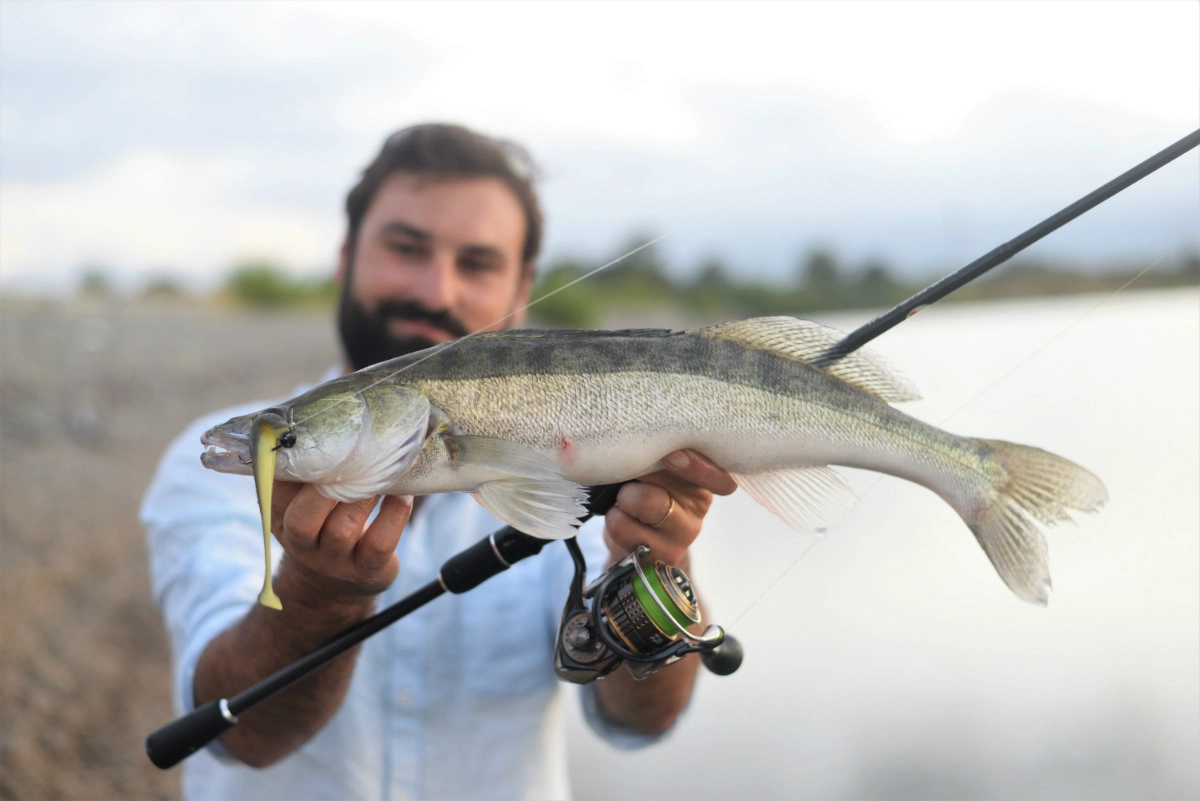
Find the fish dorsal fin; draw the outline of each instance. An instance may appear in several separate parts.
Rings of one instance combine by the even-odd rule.
[[[700,336],[731,341],[747,346],[768,351],[809,364],[843,338],[842,332],[814,322],[785,316],[778,316],[735,321],[695,330],[690,333]],[[917,400],[920,396],[913,385],[878,355],[858,350],[822,370],[885,402],[892,403]]]
[[[731,473],[738,485],[758,503],[798,531],[813,531],[823,534],[827,526],[841,519],[857,502],[856,496],[840,475],[827,466],[798,467],[751,473]]]

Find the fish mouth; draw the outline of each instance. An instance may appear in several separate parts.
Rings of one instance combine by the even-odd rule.
[[[252,463],[249,436],[249,426],[245,426],[244,430],[229,427],[231,422],[208,430],[201,438],[201,444],[206,447],[201,457],[202,464],[207,468],[221,472],[248,475],[252,475]]]

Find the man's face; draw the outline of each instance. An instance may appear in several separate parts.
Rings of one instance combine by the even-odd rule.
[[[525,319],[523,310],[504,320],[527,302],[532,277],[521,263],[526,224],[519,200],[503,182],[495,178],[437,180],[396,172],[381,185],[362,220],[356,241],[346,243],[338,275],[343,285],[343,299],[339,312],[339,329],[350,367],[357,369],[470,333],[519,325]]]

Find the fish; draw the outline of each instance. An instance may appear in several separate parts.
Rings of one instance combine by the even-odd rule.
[[[268,543],[271,479],[310,483],[331,500],[352,501],[383,494],[410,495],[468,491],[498,519],[534,536],[556,540],[575,535],[588,486],[626,481],[662,468],[665,455],[685,447],[700,452],[732,475],[741,490],[796,530],[823,531],[857,500],[834,466],[860,468],[897,476],[932,490],[959,514],[1006,585],[1022,600],[1045,606],[1051,585],[1043,527],[1072,519],[1068,511],[1094,512],[1109,499],[1102,480],[1079,465],[1036,447],[953,434],[906,414],[892,405],[918,399],[916,388],[881,358],[862,349],[828,365],[821,358],[843,334],[818,323],[791,317],[762,317],[689,330],[553,331],[515,329],[470,336],[340,376],[278,405],[230,420],[204,433],[202,463],[211,470],[255,475]],[[273,599],[268,558],[263,598]]]

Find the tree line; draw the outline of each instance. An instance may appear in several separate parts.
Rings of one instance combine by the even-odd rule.
[[[537,325],[574,328],[596,327],[614,315],[637,316],[668,307],[694,319],[729,319],[778,314],[801,315],[818,311],[851,308],[886,308],[907,298],[939,276],[933,274],[917,279],[902,276],[882,258],[852,264],[827,247],[817,246],[802,253],[789,280],[769,282],[733,268],[717,256],[706,257],[683,278],[670,269],[659,248],[652,244],[565,290],[598,265],[571,257],[553,259],[541,268],[532,298],[543,298],[530,309],[530,320]],[[1114,290],[1129,282],[1142,266],[1098,272],[1056,263],[1017,260],[953,293],[947,300],[961,301],[1053,295]],[[297,277],[280,263],[259,259],[236,264],[210,299],[220,303],[255,309],[332,308],[340,291],[331,277]],[[1200,284],[1200,252],[1185,253],[1139,276],[1133,287],[1144,288]],[[96,299],[113,294],[106,272],[92,267],[82,275],[79,294]],[[191,298],[190,292],[166,277],[149,281],[140,295],[147,299]],[[627,253],[653,237],[637,236],[619,253]]]

